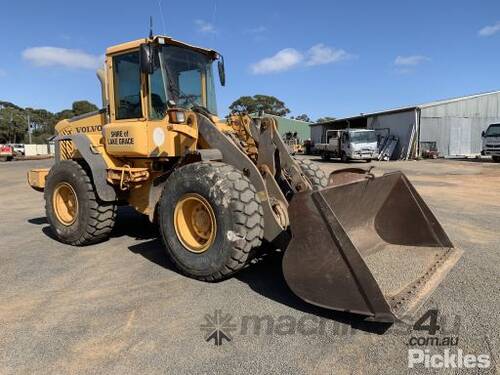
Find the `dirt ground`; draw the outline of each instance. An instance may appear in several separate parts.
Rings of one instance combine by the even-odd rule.
[[[376,374],[427,373],[423,366],[408,369],[409,340],[413,336],[426,336],[404,324],[385,326],[363,322],[356,316],[328,311],[307,305],[292,294],[282,278],[280,254],[273,255],[245,269],[234,278],[213,284],[193,280],[178,274],[166,257],[156,229],[143,217],[126,208],[120,209],[117,224],[109,241],[79,249],[54,241],[45,217],[43,195],[28,188],[25,179],[27,169],[50,166],[51,160],[0,163],[0,240],[0,374],[89,373],[199,373]],[[365,168],[374,165],[376,173],[400,169],[406,174],[440,221],[454,244],[464,250],[464,254],[452,271],[420,310],[420,315],[431,309],[438,309],[441,327],[438,337],[453,336],[459,339],[457,347],[465,354],[488,354],[492,365],[486,370],[458,368],[450,370],[440,369],[434,373],[497,373],[499,369],[500,325],[500,244],[500,165],[484,161],[432,160],[426,161],[355,163],[348,164]],[[227,320],[222,327],[232,340],[219,346],[204,338],[216,316]],[[335,161],[324,162],[309,156],[327,172],[347,166]],[[247,325],[255,317],[276,323],[259,330]],[[443,347],[425,347],[432,352],[443,353]]]

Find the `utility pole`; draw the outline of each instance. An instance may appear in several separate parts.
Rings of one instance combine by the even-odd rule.
[[[30,121],[30,115],[28,114],[27,116],[28,130],[29,144],[33,143],[32,142],[32,131]]]
[[[11,111],[10,115],[9,130],[9,140],[11,143],[15,143],[15,130],[13,124],[13,115]],[[10,141],[12,140],[11,134],[12,136],[12,132],[14,135],[14,142]]]

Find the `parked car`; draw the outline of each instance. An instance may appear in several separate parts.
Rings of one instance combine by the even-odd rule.
[[[483,148],[481,153],[484,155],[491,155],[494,162],[500,162],[500,124],[498,123],[489,125],[487,130],[482,132]]]
[[[25,154],[25,145],[23,144],[9,144],[13,149],[14,154],[16,155],[20,155],[24,156]]]
[[[9,145],[0,145],[0,161],[9,161],[13,159],[14,154],[13,147]]]

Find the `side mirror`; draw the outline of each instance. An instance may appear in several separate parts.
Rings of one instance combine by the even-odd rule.
[[[140,45],[140,54],[139,59],[140,69],[142,73],[148,74],[152,74],[158,66],[158,48],[154,45],[149,43],[145,43]]]
[[[220,81],[221,86],[225,86],[226,79],[225,78],[225,74],[224,59],[222,55],[219,55],[218,66],[219,79]]]
[[[485,137],[485,131],[483,130],[481,134],[481,137]]]

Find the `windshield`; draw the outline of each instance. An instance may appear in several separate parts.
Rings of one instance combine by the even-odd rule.
[[[350,136],[351,142],[356,143],[368,143],[377,142],[377,138],[375,132],[371,131],[361,131],[357,132],[350,132]]]
[[[212,71],[212,59],[208,56],[202,53],[192,50],[171,45],[162,45],[159,54],[160,66],[150,76],[151,108],[151,117],[156,118],[163,118],[166,110],[166,105],[167,101],[172,100],[176,103],[176,106],[189,109],[196,105],[205,107],[210,113],[217,114],[215,94],[215,88]]]
[[[486,137],[495,137],[500,136],[500,124],[493,124],[495,125],[490,125],[485,134]]]

